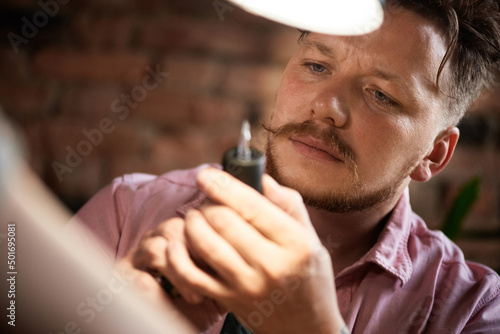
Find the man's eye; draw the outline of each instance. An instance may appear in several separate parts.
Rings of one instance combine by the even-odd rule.
[[[372,95],[374,99],[374,102],[382,106],[394,106],[398,104],[392,99],[383,93],[377,90],[370,90]]]
[[[322,73],[327,71],[326,67],[317,63],[308,62],[303,64],[305,68],[307,68],[310,72],[315,73]]]
[[[326,69],[325,67],[319,64],[314,63],[310,65],[312,66],[310,67],[314,70],[312,71],[318,72],[320,73],[325,71]]]
[[[374,90],[374,95],[376,99],[382,102],[386,103],[392,101],[386,95],[381,92],[377,90]]]

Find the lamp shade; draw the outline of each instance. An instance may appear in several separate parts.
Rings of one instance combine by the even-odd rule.
[[[251,13],[277,22],[304,30],[326,34],[345,35],[359,35],[368,33],[377,29],[381,24],[383,20],[383,8],[380,0],[304,0],[300,1],[296,0],[229,0],[229,2],[234,4]]]

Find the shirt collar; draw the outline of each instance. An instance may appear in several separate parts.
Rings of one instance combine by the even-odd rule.
[[[367,262],[372,262],[378,265],[385,270],[401,280],[403,286],[410,278],[412,274],[412,262],[408,250],[408,241],[411,228],[411,222],[412,212],[409,200],[409,191],[407,187],[396,205],[376,243],[355,265],[360,265]]]

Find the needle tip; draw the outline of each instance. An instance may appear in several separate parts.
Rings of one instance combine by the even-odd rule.
[[[245,119],[242,124],[240,138],[237,150],[237,155],[240,160],[249,161],[251,160],[251,151],[250,146],[251,134],[250,125],[249,121]]]

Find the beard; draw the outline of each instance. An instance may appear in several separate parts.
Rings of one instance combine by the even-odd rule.
[[[306,121],[302,123],[289,123],[274,129],[268,126],[262,125],[269,132],[266,150],[266,172],[282,185],[297,190],[301,195],[306,205],[331,212],[347,214],[366,211],[393,198],[403,182],[418,163],[418,157],[412,157],[399,172],[384,186],[376,190],[366,191],[359,179],[356,156],[352,148],[339,137],[333,128],[321,129],[312,121]],[[339,153],[350,172],[348,178],[340,189],[329,189],[320,191],[308,189],[307,182],[298,182],[287,176],[285,172],[287,166],[276,157],[277,150],[276,141],[280,139],[288,140],[291,135],[310,135],[320,139],[330,148]],[[298,180],[307,180],[306,174]]]

